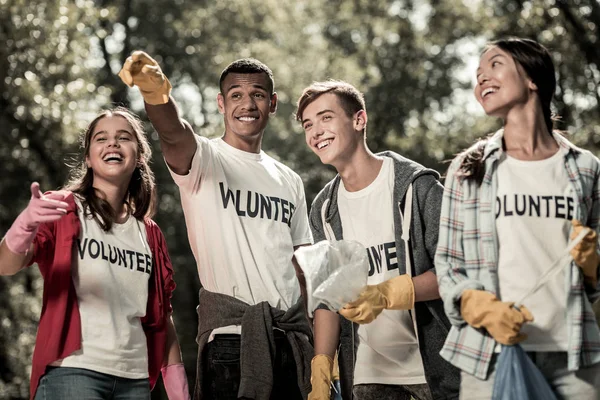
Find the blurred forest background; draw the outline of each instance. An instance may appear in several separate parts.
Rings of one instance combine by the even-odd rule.
[[[477,138],[498,128],[499,121],[485,116],[473,99],[472,91],[478,54],[487,40],[510,35],[534,38],[550,48],[557,66],[558,88],[554,109],[563,118],[558,128],[568,130],[574,142],[600,155],[600,42],[600,2],[596,0],[327,0],[192,0],[0,0],[0,63],[0,161],[4,178],[0,180],[0,233],[4,233],[28,201],[30,181],[39,181],[43,190],[58,189],[66,180],[70,162],[78,153],[78,135],[99,110],[115,104],[128,105],[147,121],[140,96],[120,82],[116,74],[130,51],[141,48],[157,59],[174,86],[173,94],[198,135],[220,136],[224,128],[216,107],[219,74],[226,65],[237,58],[254,56],[273,69],[279,98],[279,111],[269,122],[263,148],[298,172],[303,177],[309,202],[334,173],[306,148],[302,131],[293,118],[294,104],[304,87],[314,80],[333,78],[349,81],[365,93],[369,118],[368,142],[373,151],[391,149],[443,173],[448,159]],[[11,277],[0,277],[0,399],[26,399],[28,395],[30,364],[41,305],[41,277],[35,267]],[[173,299],[176,323],[191,386],[195,378],[197,292],[199,285],[195,264],[189,248],[177,191],[165,168],[155,132],[147,125],[155,150],[153,167],[159,183],[160,209],[156,219],[166,235],[175,268],[178,286]],[[160,385],[153,393],[153,399],[167,399]]]

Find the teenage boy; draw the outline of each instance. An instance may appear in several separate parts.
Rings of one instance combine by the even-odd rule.
[[[437,173],[390,151],[373,155],[366,143],[367,114],[363,95],[352,85],[339,81],[315,82],[305,89],[299,100],[296,116],[303,126],[307,144],[323,163],[334,166],[339,174],[317,195],[312,205],[309,218],[315,242],[323,240],[354,240],[364,245],[369,258],[368,286],[358,299],[339,310],[343,318],[326,309],[317,309],[314,316],[315,356],[312,362],[312,391],[308,399],[329,399],[332,359],[340,341],[339,358],[343,399],[373,399],[449,399],[458,397],[459,372],[440,357],[439,353],[450,327],[439,295],[433,262],[438,236],[439,215],[443,188],[439,182]],[[350,321],[362,324],[357,330]]]

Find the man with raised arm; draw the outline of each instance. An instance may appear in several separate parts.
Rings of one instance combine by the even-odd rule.
[[[126,61],[119,75],[126,84],[138,87],[144,99],[148,117],[158,133],[164,158],[175,182],[179,188],[191,248],[196,260],[201,284],[198,312],[199,316],[196,399],[234,399],[305,398],[310,390],[310,361],[313,353],[311,333],[301,297],[293,255],[295,248],[312,242],[302,181],[292,170],[261,151],[261,143],[269,117],[276,111],[277,102],[272,71],[256,59],[238,59],[223,70],[220,80],[220,92],[217,97],[218,109],[224,118],[225,132],[223,136],[212,140],[196,135],[189,123],[179,116],[177,105],[170,95],[171,86],[156,61],[142,51],[136,51]]]

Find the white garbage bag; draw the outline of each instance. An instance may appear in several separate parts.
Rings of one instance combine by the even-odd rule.
[[[312,317],[314,310],[319,304],[324,303],[333,311],[337,310],[350,301],[356,300],[367,283],[369,267],[367,255],[364,246],[357,242],[343,240],[339,241],[322,241],[314,245],[301,247],[294,254],[298,263],[304,274],[306,281],[308,300],[307,298],[309,316]]]

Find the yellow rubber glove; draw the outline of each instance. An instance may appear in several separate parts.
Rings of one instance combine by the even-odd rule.
[[[330,390],[332,378],[333,361],[327,354],[318,354],[311,360],[311,380],[312,390],[308,396],[308,400],[330,400]]]
[[[414,286],[410,276],[404,274],[376,285],[368,285],[360,295],[358,299],[345,305],[339,312],[342,316],[356,323],[365,324],[372,322],[384,309],[399,310],[411,310],[414,306]]]
[[[598,240],[596,231],[590,229],[590,230],[580,243],[579,243],[572,249],[570,253],[576,263],[581,269],[584,275],[584,281],[592,287],[596,287],[598,279],[598,267],[600,263],[600,257],[597,252]],[[572,220],[573,227],[570,239],[574,240],[585,227],[579,220]]]
[[[526,322],[533,322],[533,317],[529,310],[524,306],[520,306],[520,311],[513,307],[514,302],[502,302],[493,294],[489,292],[481,290],[466,290],[462,293],[461,300],[461,314],[464,320],[470,325],[476,328],[485,328],[488,332],[497,342],[507,345],[512,345],[520,342],[526,339],[527,335],[520,333],[521,326]]]
[[[146,53],[142,51],[134,51],[131,56],[127,58],[121,70],[118,75],[124,83],[131,87],[135,85],[139,88],[142,96],[145,102],[152,105],[167,104],[172,87],[169,81],[163,73],[157,62]]]

